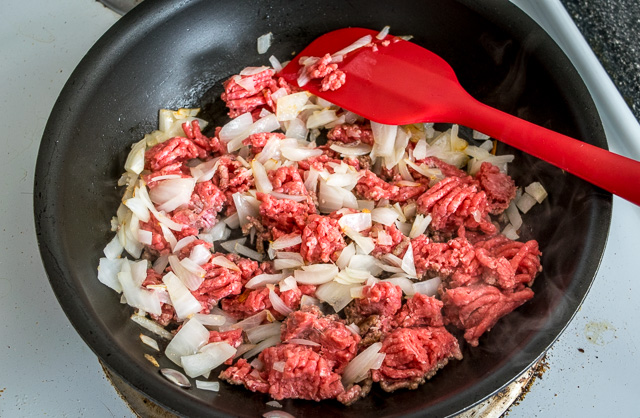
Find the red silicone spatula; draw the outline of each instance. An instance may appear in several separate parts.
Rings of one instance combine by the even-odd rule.
[[[397,41],[385,46],[379,45],[376,51],[367,47],[350,52],[337,67],[346,73],[346,83],[336,91],[320,91],[320,80],[310,80],[303,88],[337,105],[378,123],[401,125],[422,122],[456,123],[479,131],[541,159],[640,206],[640,162],[610,152],[536,125],[483,104],[472,97],[461,87],[452,68],[439,56],[413,43],[406,41]],[[295,86],[300,66],[298,57],[305,56],[321,57],[338,51],[366,35],[371,35],[374,39],[378,32],[360,28],[345,28],[328,33],[316,39],[283,69],[281,75]]]

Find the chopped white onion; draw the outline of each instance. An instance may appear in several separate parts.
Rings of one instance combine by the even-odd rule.
[[[156,204],[159,211],[170,212],[183,205],[187,204],[190,200],[195,186],[196,180],[191,177],[185,178],[164,180],[160,181],[148,192],[152,202]]]
[[[388,207],[379,207],[372,210],[371,213],[372,221],[388,226],[392,225],[399,217],[401,215],[397,211],[392,208]]]
[[[306,124],[307,129],[321,128],[328,124],[337,120],[336,110],[332,109],[325,109],[313,112],[308,118]]]
[[[345,388],[366,378],[369,371],[378,361],[378,354],[382,347],[382,342],[375,342],[364,350],[350,361],[345,368],[342,375],[342,383]]]
[[[424,234],[428,226],[431,222],[432,218],[430,214],[428,214],[425,216],[421,214],[417,214],[415,218],[409,234],[409,238],[415,238],[420,235]]]
[[[284,145],[281,149],[282,156],[291,161],[303,161],[313,157],[317,157],[322,155],[322,150],[314,148],[287,147],[286,147]]]
[[[539,182],[533,182],[525,187],[525,192],[532,196],[538,203],[542,203],[548,195],[547,191],[544,188]]]
[[[410,243],[403,257],[401,267],[407,274],[413,277],[417,277],[417,274],[414,262],[414,256],[412,246],[412,244]]]
[[[156,322],[144,316],[134,314],[131,316],[131,320],[132,320],[144,328],[167,340],[171,340],[174,336],[173,334],[166,330],[160,325]]]
[[[274,310],[285,316],[286,316],[293,312],[291,308],[286,305],[279,295],[275,293],[275,292],[272,286],[269,290],[269,299],[271,303]]]
[[[336,312],[340,311],[350,303],[352,299],[350,291],[352,285],[345,285],[334,281],[330,281],[318,287],[315,294],[318,299],[331,305]]]
[[[372,146],[364,143],[354,144],[344,144],[346,145],[334,143],[329,147],[334,151],[346,156],[360,156],[368,154],[372,151]]]
[[[264,257],[263,254],[258,253],[258,252],[239,243],[236,243],[234,247],[236,252],[241,255],[251,258],[257,261],[262,261]]]
[[[350,269],[367,271],[374,276],[378,276],[382,271],[378,264],[378,260],[374,257],[369,255],[363,255],[359,254],[353,256],[350,260],[348,266]]]
[[[283,273],[277,274],[268,274],[264,273],[255,276],[248,281],[244,286],[249,289],[254,289],[263,287],[269,284],[275,284],[286,277]]]
[[[215,158],[199,164],[193,167],[190,167],[190,173],[197,183],[211,180],[216,172],[218,168],[219,164],[219,158]]]
[[[194,291],[198,289],[204,280],[205,271],[201,267],[196,265],[200,269],[197,273],[186,267],[185,265],[190,266],[184,260],[191,260],[187,259],[179,260],[177,256],[171,254],[168,259],[173,272],[188,289]]]
[[[355,243],[351,243],[341,250],[340,255],[336,261],[336,265],[342,270],[348,266],[353,256],[355,256],[356,252]]]
[[[178,252],[189,244],[197,239],[195,236],[187,236],[176,242],[175,246],[173,248],[172,252],[176,253]]]
[[[202,390],[206,390],[216,392],[218,392],[220,388],[220,383],[217,381],[209,381],[195,380],[195,383],[197,388]]]
[[[140,333],[139,337],[142,342],[146,345],[152,348],[157,351],[161,351],[156,340],[150,337]]]
[[[366,254],[369,254],[375,247],[372,237],[366,237],[362,235],[348,226],[343,228],[344,233],[355,242],[358,247]]]
[[[376,157],[380,156],[385,157],[393,155],[394,148],[398,127],[395,125],[386,125],[371,121],[371,127],[374,140],[374,144],[372,152],[372,157]]]
[[[136,284],[130,271],[122,271],[116,274],[120,283],[124,297],[129,305],[150,313],[157,315],[161,315],[162,311],[159,299],[155,292],[141,288],[138,284]]]
[[[381,40],[382,40],[388,35],[390,28],[390,26],[386,26],[376,35],[376,39]]]
[[[332,264],[315,264],[307,266],[303,266],[301,270],[294,271],[294,278],[298,284],[316,285],[331,281],[339,273],[338,267]]]
[[[520,237],[519,236],[515,228],[512,224],[508,223],[505,227],[501,232],[504,236],[512,240],[516,240]]]
[[[523,222],[522,218],[514,201],[513,200],[507,208],[505,212],[510,223],[513,226],[514,230],[518,230],[522,226]]]
[[[219,245],[223,246],[221,247],[230,253],[238,254],[236,250],[236,244],[244,244],[247,240],[246,236],[242,238],[239,238],[234,240],[230,240],[225,242],[223,242]]]
[[[217,314],[203,314],[197,313],[192,316],[195,318],[203,325],[208,326],[219,326],[223,325],[227,322],[227,318],[225,316]]]
[[[415,293],[424,294],[428,296],[436,296],[439,285],[440,287],[441,279],[438,277],[434,277],[434,278],[419,282],[413,284],[413,288]]]
[[[256,345],[256,347],[246,352],[243,356],[243,358],[247,359],[252,357],[260,353],[266,348],[274,346],[280,343],[280,334],[268,338]]]
[[[518,208],[521,212],[525,214],[537,203],[536,199],[529,194],[527,193],[523,193],[521,197],[517,199],[516,204]]]
[[[318,343],[307,339],[294,338],[286,341],[288,343],[301,345],[314,346],[320,346],[322,345]]]
[[[181,364],[185,372],[188,376],[193,378],[199,376],[209,373],[210,371],[224,363],[228,359],[232,358],[236,351],[236,349],[226,342],[213,342],[202,347],[198,353],[184,356],[181,357]]]
[[[176,334],[166,348],[165,353],[168,359],[169,359],[181,367],[181,357],[191,355],[196,353],[200,347],[204,346],[208,342],[210,334],[208,329],[203,326],[198,320],[192,318],[187,321],[184,324]]]
[[[171,303],[175,310],[178,319],[184,319],[202,310],[202,306],[198,300],[193,296],[189,290],[173,272],[170,272],[163,276],[163,283],[167,286],[167,290],[171,299]]]
[[[273,38],[273,36],[272,31],[268,33],[263,35],[257,38],[257,50],[258,54],[262,54],[266,53],[270,46]]]
[[[119,280],[117,275],[122,270],[123,259],[118,259],[100,258],[99,262],[98,271],[98,280],[102,283],[119,293],[123,292],[122,291],[122,287]]]
[[[284,96],[278,99],[276,105],[276,113],[278,121],[290,121],[296,119],[298,115],[302,110],[302,109],[308,102],[310,94],[304,91],[295,93]]]
[[[348,214],[344,215],[338,220],[338,224],[344,229],[344,228],[348,227],[358,232],[371,228],[372,224],[372,220],[371,213],[361,212],[362,213]]]
[[[240,272],[240,268],[234,263],[224,256],[217,256],[210,260],[211,264],[227,268],[228,269]]]
[[[332,57],[341,56],[365,46],[372,42],[372,35],[367,35],[361,38],[360,38],[353,43],[346,47],[338,51],[332,55]]]
[[[405,277],[394,277],[392,278],[384,279],[383,282],[389,282],[397,286],[399,286],[406,295],[411,296],[415,294],[416,290],[414,289],[413,282],[409,279]]]
[[[262,164],[255,159],[251,162],[251,166],[254,178],[257,191],[264,193],[268,193],[272,191],[273,187],[268,177],[267,172]]]

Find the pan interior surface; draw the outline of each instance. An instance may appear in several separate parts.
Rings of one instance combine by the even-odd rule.
[[[56,103],[44,133],[37,163],[35,190],[35,219],[41,253],[50,282],[65,312],[84,340],[111,369],[153,400],[178,414],[190,416],[261,416],[267,409],[268,396],[223,384],[219,393],[181,389],[166,381],[142,355],[149,352],[139,341],[140,328],[128,319],[132,311],[119,304],[119,295],[97,281],[96,268],[104,246],[112,237],[109,223],[119,204],[121,191],[116,185],[131,145],[156,127],[159,108],[201,107],[205,118],[218,127],[228,120],[219,97],[222,82],[246,66],[267,65],[270,54],[285,62],[315,38],[328,31],[350,26],[379,29],[388,24],[395,35],[413,35],[413,41],[435,52],[452,65],[462,85],[480,101],[538,124],[606,149],[606,141],[594,104],[574,68],[546,33],[518,9],[506,1],[434,0],[428,2],[326,1],[316,4],[275,1],[255,3],[247,0],[193,1],[162,0],[145,2],[123,17],[90,51],[72,75]],[[606,241],[611,215],[611,195],[535,158],[501,145],[499,152],[516,154],[510,173],[520,186],[539,180],[548,190],[549,198],[526,215],[521,238],[539,240],[544,270],[534,284],[535,298],[501,321],[473,349],[464,344],[464,361],[451,363],[415,391],[401,390],[390,395],[378,389],[348,408],[336,402],[282,401],[284,410],[296,416],[446,416],[456,414],[496,392],[526,369],[553,343],[579,308],[597,271]],[[256,53],[256,38],[271,31],[275,40],[266,55]],[[161,367],[172,367],[172,363],[158,355]]]

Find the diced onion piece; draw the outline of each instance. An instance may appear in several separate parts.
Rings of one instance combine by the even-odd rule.
[[[395,142],[398,129],[398,126],[394,125],[387,125],[378,123],[371,121],[371,125],[374,141],[374,145],[372,151],[372,156],[379,157],[377,156],[387,157],[393,155]]]
[[[522,226],[523,220],[514,201],[513,200],[507,208],[505,212],[510,223],[513,226],[514,230],[518,230]]]
[[[413,151],[413,155],[415,160],[422,160],[426,158],[427,156],[427,144],[425,139],[420,139],[416,144],[414,149]]]
[[[257,38],[257,50],[258,54],[262,54],[266,53],[270,46],[273,38],[273,36],[272,32],[263,35]]]
[[[211,251],[203,244],[198,244],[193,247],[189,256],[192,261],[201,266],[205,264],[210,261],[211,255]]]
[[[526,214],[537,202],[536,199],[529,194],[527,193],[523,193],[521,197],[516,201],[516,205],[520,210],[521,212]]]
[[[414,256],[412,246],[412,244],[410,243],[403,257],[401,267],[407,274],[413,277],[417,277],[417,274],[414,262]]]
[[[193,167],[190,167],[190,172],[193,178],[195,178],[197,183],[211,180],[216,172],[218,168],[219,164],[219,158],[215,158],[210,160],[203,162]]]
[[[360,38],[353,43],[346,47],[338,51],[332,55],[332,57],[341,56],[365,46],[372,42],[372,35],[367,35],[361,38]]]
[[[255,181],[256,188],[258,192],[267,193],[271,192],[274,189],[268,177],[267,172],[262,164],[255,159],[250,163]]]
[[[253,118],[250,112],[247,112],[233,119],[222,127],[220,131],[219,135],[220,141],[227,142],[246,131],[250,128],[253,123]]]
[[[227,144],[227,151],[230,153],[238,150],[243,147],[242,141],[251,135],[256,133],[271,132],[281,128],[275,114],[270,113],[270,114],[260,118],[247,129],[231,139]]]
[[[360,156],[368,154],[372,151],[371,145],[363,143],[352,145],[344,145],[336,143],[330,145],[330,149],[339,153],[346,156]]]
[[[269,290],[269,299],[271,303],[274,310],[285,316],[287,316],[294,311],[288,306],[287,306],[278,294],[276,294],[272,286]]]
[[[141,341],[146,345],[152,348],[157,351],[161,351],[156,340],[150,337],[143,334],[139,335]]]
[[[359,254],[353,256],[350,260],[348,265],[349,269],[368,271],[372,276],[377,276],[383,271],[378,265],[378,261],[375,257],[368,255],[363,255]]]
[[[378,354],[383,346],[381,342],[374,343],[364,350],[350,361],[345,368],[342,375],[342,383],[345,388],[364,379],[373,366],[378,362]]]
[[[300,307],[302,307],[310,305],[319,306],[319,308],[322,304],[318,299],[310,296],[306,295],[303,294],[301,298],[300,305]]]
[[[144,169],[144,157],[146,149],[146,138],[139,141],[132,145],[132,149],[128,155],[124,165],[124,167],[127,172],[134,173],[139,175]]]
[[[149,195],[153,203],[157,205],[158,210],[166,212],[170,212],[183,205],[187,204],[190,200],[195,186],[196,181],[193,177],[186,178],[163,180],[159,182],[149,191]]]
[[[161,315],[162,312],[160,302],[155,292],[141,288],[138,284],[136,284],[130,271],[122,271],[116,274],[120,283],[124,297],[129,305],[150,313],[157,315]]]
[[[298,115],[303,109],[302,109],[308,102],[310,94],[305,91],[291,94],[279,98],[276,103],[276,113],[278,121],[290,121],[296,119]]]
[[[214,342],[206,345],[201,348],[199,353],[183,356],[181,358],[182,367],[187,375],[192,378],[206,374],[215,368],[219,366],[229,359],[232,358],[236,351],[236,349],[226,342]]]
[[[364,297],[364,295],[363,291],[365,286],[354,286],[356,287],[351,287],[350,292],[351,297],[355,299],[359,299]]]
[[[542,203],[548,195],[547,191],[544,188],[539,182],[533,182],[525,187],[525,192],[532,196],[538,203]]]
[[[170,340],[175,336],[160,325],[156,322],[150,319],[140,315],[135,314],[131,316],[131,320],[132,320],[144,328],[165,339]]]
[[[483,133],[479,131],[475,130],[473,130],[472,135],[473,139],[486,140],[490,138],[490,136]]]
[[[176,364],[180,366],[182,365],[181,360],[182,357],[194,354],[203,346],[208,342],[210,334],[208,329],[203,326],[198,320],[192,318],[187,321],[184,324],[176,334],[168,345],[165,351],[165,355]]]
[[[244,237],[243,238],[239,238],[234,240],[230,240],[225,242],[222,242],[220,245],[227,251],[231,253],[237,254],[236,247],[235,249],[236,244],[244,244],[248,238]]]
[[[123,292],[122,291],[122,287],[119,280],[117,275],[121,271],[123,259],[118,259],[100,258],[99,262],[98,271],[98,280],[102,283],[119,293]]]
[[[516,240],[520,237],[519,236],[514,226],[510,223],[505,226],[501,233],[506,237],[512,240]]]
[[[220,383],[217,381],[209,381],[195,380],[195,383],[197,388],[202,390],[206,390],[216,392],[218,392],[220,388]]]
[[[240,225],[239,217],[238,212],[235,212],[234,214],[227,217],[227,218],[223,219],[223,221],[229,228],[234,229],[238,228]]]
[[[315,294],[318,299],[331,305],[336,312],[339,312],[350,303],[353,298],[351,296],[350,290],[353,285],[345,285],[334,281],[330,281],[318,287]]]
[[[240,268],[234,263],[227,258],[223,256],[217,256],[209,260],[211,264],[227,268],[231,270],[238,271],[240,271]]]
[[[256,347],[246,352],[243,356],[243,358],[247,359],[252,357],[260,353],[266,348],[274,346],[280,343],[280,334],[268,338],[256,345]]]
[[[176,242],[176,243],[172,250],[174,253],[178,252],[192,242],[196,240],[196,236],[187,236]]]
[[[269,284],[275,284],[286,277],[283,273],[277,274],[268,274],[264,273],[255,276],[248,281],[244,286],[249,289],[254,289],[263,287]]]
[[[365,253],[363,254],[369,254],[375,247],[372,237],[366,237],[362,235],[348,226],[343,228],[344,233],[355,242],[360,249]]]
[[[371,213],[361,212],[362,213],[348,214],[344,215],[338,220],[338,224],[343,228],[349,227],[355,231],[358,232],[371,228],[372,224],[372,220]]]
[[[248,217],[258,217],[259,212],[254,206],[250,204],[246,197],[240,192],[237,192],[232,195],[233,199],[237,212],[240,226],[244,226],[249,222]]]
[[[341,250],[340,255],[336,261],[336,265],[342,270],[348,266],[353,256],[355,256],[356,252],[355,243],[351,243]]]
[[[357,200],[358,208],[359,211],[368,210],[370,213],[375,207],[375,203],[374,201],[362,200]]]
[[[297,283],[311,285],[317,285],[331,281],[339,273],[338,267],[332,264],[316,264],[308,266],[303,266],[301,270],[294,271],[294,277]]]
[[[394,223],[400,232],[404,233],[402,234],[408,237],[410,233],[412,225],[408,223],[402,222],[398,220]]]
[[[307,339],[294,338],[286,341],[288,343],[301,345],[314,346],[318,346],[322,345],[318,343]]]
[[[390,28],[390,26],[386,26],[376,35],[376,39],[381,40],[382,40],[388,35]]]
[[[159,370],[163,376],[168,380],[174,384],[180,387],[186,388],[190,388],[191,384],[186,376],[182,373],[176,370],[168,368],[163,368]],[[157,361],[152,356],[152,360],[148,357],[145,356],[152,364],[157,365]]]
[[[251,258],[257,261],[262,261],[264,257],[263,255],[254,250],[243,245],[239,243],[236,243],[234,247],[236,252],[241,255]]]
[[[228,231],[226,222],[218,222],[210,229],[199,234],[198,238],[210,243],[212,243],[224,239],[225,235]],[[237,212],[235,214],[237,217]]]
[[[432,218],[430,214],[426,215],[418,214],[415,218],[409,234],[409,238],[415,238],[420,235],[424,234],[428,226],[431,222]]]
[[[321,149],[312,148],[288,147],[283,146],[281,149],[282,156],[291,161],[303,161],[313,157],[317,157],[323,154]]]
[[[413,288],[415,293],[424,294],[428,296],[436,296],[439,285],[440,287],[441,280],[438,276],[421,282],[413,283]]]
[[[105,247],[103,251],[106,258],[113,260],[119,258],[124,248],[120,242],[116,234],[109,243]]]
[[[197,319],[202,325],[209,326],[219,326],[223,325],[227,322],[227,318],[225,316],[216,314],[204,314],[196,313],[193,317]]]
[[[199,312],[202,310],[202,306],[198,300],[189,292],[189,290],[173,272],[170,272],[163,276],[163,283],[167,286],[167,290],[171,299],[171,303],[174,308],[179,319],[185,319],[191,315]]]
[[[168,259],[174,274],[178,277],[183,284],[190,290],[194,291],[198,289],[204,280],[204,270],[200,268],[201,270],[198,274],[191,271],[187,268],[185,266],[184,260],[189,260],[187,259],[180,261],[176,255],[170,255]]]
[[[387,207],[380,207],[372,210],[371,215],[373,221],[382,224],[386,226],[390,226],[399,218],[400,214],[395,210],[391,208]]]
[[[275,410],[271,410],[273,411],[268,411],[262,414],[262,418],[295,418],[295,416],[285,411]],[[269,405],[269,402],[265,403]],[[273,406],[275,405],[271,405],[269,406]]]
[[[279,287],[281,292],[284,292],[290,290],[297,289],[298,287],[294,277],[293,276],[289,276],[279,282]],[[294,260],[288,260],[291,261],[296,261]]]
[[[327,177],[326,181],[327,185],[335,187],[341,187],[350,190],[354,188],[357,184],[358,180],[361,176],[357,173],[352,172],[348,173],[337,173],[331,174]]]
[[[308,117],[306,124],[307,129],[319,128],[337,120],[338,118],[336,115],[336,110],[332,109],[325,109],[313,112],[313,114]]]
[[[153,232],[141,229],[139,230],[138,231],[138,241],[142,244],[147,245],[151,245],[152,243]]]

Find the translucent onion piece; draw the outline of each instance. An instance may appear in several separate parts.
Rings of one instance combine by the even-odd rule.
[[[518,230],[522,226],[523,220],[514,201],[512,201],[505,211],[511,225],[513,226],[514,230]]]
[[[140,333],[139,337],[142,342],[146,345],[152,348],[157,351],[161,351],[156,340],[150,337]]]
[[[271,411],[265,412],[262,416],[262,417],[267,418],[295,418],[293,415],[289,413],[284,411],[273,410]],[[269,403],[268,401],[267,404]]]
[[[516,201],[516,205],[521,212],[526,214],[537,202],[536,199],[527,193],[523,193],[521,197]]]
[[[388,35],[390,28],[390,26],[386,26],[376,35],[376,39],[381,40],[382,40]]]
[[[239,192],[232,194],[234,203],[236,207],[237,212],[240,226],[244,226],[249,222],[248,217],[254,217],[254,218],[259,216],[259,211],[254,206],[250,204],[246,196]]]
[[[262,164],[258,161],[254,159],[251,163],[253,174],[255,181],[256,189],[260,192],[264,193],[268,193],[272,191],[273,187],[268,177],[267,172]]]
[[[206,390],[216,392],[218,392],[220,388],[220,383],[217,381],[209,381],[195,380],[195,383],[197,388],[202,390]]]
[[[420,282],[414,283],[413,286],[414,292],[417,293],[424,294],[428,296],[436,296],[439,285],[440,287],[441,280],[438,276],[434,278],[430,279]]]
[[[365,46],[372,42],[372,37],[371,35],[367,35],[361,38],[360,38],[353,43],[346,47],[340,50],[333,54],[332,53],[332,57],[344,55],[355,50]]]
[[[178,252],[192,242],[196,240],[196,236],[187,236],[178,241],[174,247],[172,252]]]
[[[294,278],[293,276],[289,276],[279,282],[279,288],[281,292],[284,292],[289,290],[296,289],[298,288],[297,283]],[[290,260],[293,261],[295,260]]]
[[[194,167],[190,167],[190,172],[193,178],[195,178],[197,183],[211,180],[217,170],[219,163],[218,165],[219,158],[215,158],[208,161],[201,163]]]
[[[347,226],[343,228],[344,233],[355,242],[360,249],[365,253],[363,254],[369,254],[375,247],[375,245],[372,238],[363,236],[358,232],[354,230],[351,227]]]
[[[254,348],[246,352],[242,357],[246,359],[253,357],[261,352],[266,348],[277,345],[280,341],[280,334],[268,338],[261,342]]]
[[[231,270],[238,271],[240,271],[240,268],[234,263],[227,258],[223,256],[217,256],[213,258],[212,258],[210,262],[211,264],[216,265],[227,268]]]
[[[307,129],[319,128],[337,120],[336,111],[333,109],[324,109],[322,110],[313,112],[307,120],[306,125]]]
[[[198,289],[204,280],[204,270],[201,269],[202,273],[195,273],[186,268],[185,269],[184,260],[180,261],[176,255],[170,255],[168,259],[174,274],[175,274],[188,289],[194,291]]]
[[[430,214],[426,215],[418,214],[415,218],[414,222],[411,228],[409,235],[410,238],[415,238],[420,235],[424,234],[428,226],[431,222],[432,218]]]
[[[319,306],[319,308],[322,304],[318,299],[307,295],[302,295],[301,299],[300,304],[301,307],[309,305]]]
[[[360,143],[355,145],[342,145],[335,143],[329,147],[334,151],[346,156],[360,156],[368,154],[372,151],[372,146],[364,143]]]
[[[270,313],[267,309],[260,312],[234,324],[229,327],[229,329],[238,329],[238,328],[246,330],[250,329],[259,325],[270,317]]]
[[[278,121],[290,121],[297,118],[298,114],[302,111],[303,106],[307,104],[310,96],[308,92],[302,92],[294,93],[280,98],[277,100],[276,109],[277,109],[276,114]]]
[[[538,203],[542,203],[548,195],[547,191],[544,188],[539,182],[534,182],[525,187],[525,192],[533,197]]]
[[[264,255],[259,253],[258,252],[239,243],[236,243],[234,247],[236,252],[241,255],[251,258],[258,261],[262,261],[264,259]]]
[[[122,287],[119,281],[117,276],[120,271],[122,267],[123,259],[116,259],[100,258],[99,262],[98,271],[98,280],[102,283],[119,293],[123,292],[122,291]]]
[[[236,247],[235,249],[236,244],[244,244],[248,238],[244,237],[243,238],[239,238],[234,240],[230,240],[225,242],[222,242],[220,245],[227,251],[231,253],[237,254]]]
[[[379,207],[371,210],[371,215],[372,221],[388,226],[392,225],[399,217],[401,215],[397,211],[391,208],[387,207]]]
[[[372,220],[371,213],[361,212],[363,213],[359,213],[343,215],[338,221],[338,224],[343,228],[348,227],[358,232],[371,228],[372,224]]]
[[[414,256],[412,246],[410,243],[403,258],[401,268],[409,275],[413,277],[417,277],[414,261]]]
[[[200,323],[206,326],[219,326],[223,325],[227,322],[227,318],[225,316],[217,314],[203,314],[197,313],[192,317],[197,319]]]
[[[180,372],[176,370],[168,368],[163,368],[159,370],[165,378],[173,383],[178,386],[185,388],[190,388],[191,384],[186,376]]]
[[[175,274],[170,272],[163,276],[163,282],[166,286],[173,306],[179,319],[185,319],[191,315],[199,312],[202,310],[202,306],[198,300],[193,296],[189,290]]]
[[[131,320],[132,320],[144,328],[165,339],[170,340],[175,336],[168,331],[167,331],[160,325],[156,322],[152,320],[140,315],[135,314],[131,316]]]
[[[143,289],[135,283],[130,271],[122,271],[116,274],[120,283],[124,297],[129,305],[147,312],[157,315],[161,315],[162,312],[160,302],[155,292]]]
[[[294,338],[286,341],[288,343],[301,345],[314,346],[318,346],[322,345],[318,343],[307,339]]]
[[[287,199],[292,200],[297,202],[301,202],[307,200],[307,196],[299,195],[291,195],[275,192],[274,193],[273,191],[269,193],[270,195],[279,199]]]
[[[386,125],[371,121],[371,125],[374,141],[374,146],[372,152],[377,158],[378,156],[387,157],[393,155],[395,142],[398,129],[397,125]]]
[[[266,53],[270,46],[273,38],[273,34],[270,32],[268,33],[263,35],[257,38],[257,51],[260,55]]]
[[[274,310],[285,316],[286,316],[293,312],[293,310],[285,304],[283,300],[275,292],[272,287],[269,291],[269,299],[271,303]]]
[[[211,252],[204,244],[194,245],[189,256],[192,261],[201,266],[209,261],[211,257]]]
[[[196,180],[190,177],[191,178],[186,178],[163,180],[148,192],[152,202],[156,204],[159,211],[170,212],[183,205],[187,204],[190,200],[195,186]]]
[[[250,112],[247,112],[233,119],[222,127],[220,131],[219,135],[220,141],[227,142],[239,135],[250,128],[253,123],[253,118]]]
[[[254,289],[263,287],[269,284],[274,284],[287,277],[283,274],[268,274],[260,274],[255,276],[248,281],[244,286],[249,289]]]
[[[294,277],[297,283],[301,284],[316,285],[331,281],[339,273],[338,267],[332,264],[315,264],[308,266],[302,266],[303,270],[298,270],[294,271]]]
[[[277,361],[279,362],[274,362],[272,365],[272,369],[282,373],[284,372],[285,366],[286,363],[283,361]]]
[[[512,240],[516,240],[520,237],[519,236],[514,226],[510,223],[505,226],[505,227],[501,232],[501,234],[508,238]]]
[[[290,120],[286,130],[285,134],[287,138],[294,138],[298,140],[305,141],[307,137],[309,131],[306,126],[306,123],[302,119],[298,118],[293,118],[295,119]]]
[[[303,161],[313,157],[317,157],[323,154],[322,150],[314,148],[285,147],[281,147],[282,156],[291,161]]]
[[[345,368],[342,377],[342,382],[344,387],[347,387],[364,379],[369,371],[378,361],[378,354],[382,347],[382,342],[375,342],[364,350],[350,361]]]
[[[168,345],[165,351],[165,355],[176,364],[180,366],[182,365],[181,360],[182,357],[194,354],[203,346],[208,342],[210,333],[208,329],[203,326],[197,319],[192,318],[187,321],[184,324],[176,334]]]
[[[369,255],[362,255],[358,254],[353,256],[350,260],[348,265],[350,269],[360,270],[364,271],[368,271],[372,276],[378,276],[382,271],[378,264],[378,260],[374,257]]]
[[[350,291],[352,285],[345,285],[333,281],[320,285],[316,290],[316,296],[318,299],[331,305],[336,312],[339,312],[350,303],[352,299]]]
[[[397,286],[399,286],[406,295],[410,296],[415,295],[416,291],[413,286],[414,283],[409,279],[405,277],[393,277],[395,278],[390,278],[382,280],[384,282],[389,282]]]
[[[144,167],[144,157],[146,149],[146,138],[139,141],[132,145],[132,149],[128,155],[124,165],[125,170],[128,172],[134,173],[138,175],[143,171]]]
[[[192,378],[206,374],[223,363],[230,358],[232,358],[236,351],[232,346],[225,342],[214,342],[206,345],[201,348],[199,353],[183,356],[181,358],[182,367],[187,375]]]
[[[106,258],[114,260],[119,258],[124,248],[120,242],[116,234],[109,243],[105,247],[103,252]]]

